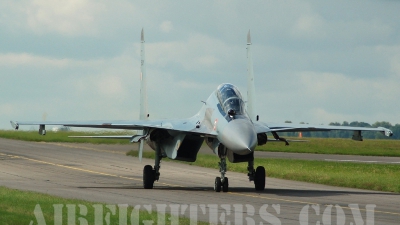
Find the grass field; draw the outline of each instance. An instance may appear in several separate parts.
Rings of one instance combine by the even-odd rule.
[[[145,210],[139,212],[139,217],[130,217],[133,210],[132,206],[127,208],[127,214],[123,213],[122,215],[127,215],[127,218],[121,217],[122,221],[126,221],[128,223],[120,223],[119,211],[120,207],[117,205],[113,205],[116,210],[114,214],[108,209],[104,203],[97,203],[80,200],[68,199],[56,197],[50,195],[32,192],[16,190],[0,186],[0,225],[19,225],[24,224],[28,225],[32,220],[34,225],[39,223],[40,217],[44,219],[45,224],[95,224],[95,212],[100,212],[100,208],[104,211],[101,215],[104,219],[108,212],[110,223],[106,220],[102,224],[138,224],[137,222],[138,218],[143,225],[143,220],[148,221],[153,221],[156,225],[159,217],[156,212],[156,208],[152,209],[152,213],[149,213]],[[58,216],[55,223],[55,209],[54,205],[58,205],[62,203],[61,214],[56,213],[56,215],[62,215],[60,220]],[[167,214],[162,214],[160,218],[165,218],[165,224],[171,224],[172,220],[168,220],[171,216]],[[174,218],[179,220],[179,224],[190,224],[190,220],[187,218],[181,218]],[[81,214],[79,210],[82,208],[87,208],[87,214]],[[68,221],[68,219],[71,215],[75,215],[75,221]],[[74,208],[74,213],[68,214],[68,208]],[[209,224],[204,222],[200,222],[197,224]],[[38,213],[35,215],[35,208]]]
[[[269,142],[265,145],[256,147],[260,151],[283,152],[309,153],[328,154],[356,155],[377,156],[400,156],[400,140],[373,140],[369,139],[362,141],[354,141],[350,139],[328,138],[305,138],[301,139],[295,138],[287,138],[294,140],[306,140],[306,142],[291,142],[289,146],[285,146],[284,142]]]
[[[367,164],[361,163],[339,162],[314,161],[306,160],[277,159],[255,158],[255,166],[264,166],[268,177],[280,178],[290,180],[294,180],[336,186],[382,191],[395,192],[400,193],[400,165],[384,164]],[[213,155],[198,154],[196,162],[186,164],[218,169],[219,158]],[[228,163],[228,171],[227,175],[229,178],[229,171],[239,172],[247,174],[247,163]],[[143,152],[143,157],[150,158],[154,158],[154,152]],[[130,151],[126,155],[137,156],[137,151]]]
[[[58,142],[81,143],[106,144],[130,144],[129,139],[110,139],[88,138],[70,138],[67,136],[79,136],[102,135],[133,135],[137,132],[133,131],[122,131],[116,132],[112,131],[90,132],[70,131],[66,132],[62,131],[57,132],[47,131],[47,135],[39,135],[37,131],[26,131],[4,130],[0,130],[0,137],[5,138],[19,140],[39,142],[45,141],[46,142]]]

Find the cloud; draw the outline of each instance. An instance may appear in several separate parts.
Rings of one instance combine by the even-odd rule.
[[[400,78],[400,45],[380,45],[376,47],[376,51],[381,54],[385,55],[388,60],[390,63],[390,70],[393,76],[399,78]]]
[[[326,25],[327,25],[325,21],[321,16],[317,14],[312,14],[314,15],[301,15],[295,22],[292,28],[291,33],[296,37],[302,38],[319,39],[323,38],[326,36],[325,29]]]
[[[394,104],[386,104],[389,102],[396,102],[397,96],[400,96],[400,91],[397,87],[400,79],[388,79],[352,78],[343,74],[337,73],[330,73],[311,71],[304,71],[296,74],[289,80],[283,80],[278,83],[285,83],[280,86],[279,90],[263,90],[257,89],[262,99],[269,99],[268,106],[261,104],[260,112],[263,112],[262,117],[271,117],[278,121],[290,120],[294,122],[307,122],[313,124],[326,123],[338,121],[362,121],[372,123],[382,119],[390,121],[396,121],[396,117],[399,115],[396,111],[397,106]]]
[[[166,42],[148,43],[146,45],[146,55],[149,65],[164,67],[173,64],[179,65],[186,70],[202,70],[216,66],[228,58],[233,58],[232,52],[236,50],[235,48],[230,48],[222,41],[203,34],[191,34],[187,40]]]
[[[28,120],[40,120],[44,111],[48,113],[48,120],[90,120],[110,118],[119,119],[132,119],[134,114],[134,102],[139,102],[135,90],[139,90],[135,74],[139,72],[139,63],[135,64],[135,60],[129,55],[122,54],[119,57],[87,60],[65,59],[59,59],[24,53],[20,54],[0,54],[0,66],[2,82],[0,84],[1,93],[7,93],[0,100],[0,119],[0,127],[6,128],[10,127],[6,122],[11,119]],[[125,104],[132,101],[132,104]]]
[[[106,7],[102,2],[87,0],[33,0],[25,9],[25,11],[29,28],[38,33],[49,32],[49,31],[58,32],[65,35],[72,35],[72,36],[84,33],[85,34],[93,34],[97,32],[97,27],[95,21],[98,16],[105,12]]]
[[[75,60],[63,59],[57,59],[48,57],[38,56],[33,55],[28,53],[9,53],[7,54],[0,54],[0,66],[5,67],[29,66],[32,67],[64,67],[74,61]]]
[[[118,1],[100,0],[102,1],[90,0],[23,0],[19,1],[5,0],[0,2],[0,6],[2,9],[2,17],[0,21],[0,26],[14,33],[20,33],[31,32],[36,35],[58,34],[67,37],[79,37],[83,36],[98,37],[110,36],[128,24],[132,24],[132,20],[137,21],[142,15],[136,8],[132,2],[126,0]],[[131,15],[128,20],[126,15]]]
[[[161,32],[162,31],[168,33],[173,29],[173,26],[171,21],[163,21],[160,25]]]
[[[396,76],[400,78],[400,55],[398,55],[394,57],[393,58],[391,62],[391,68],[393,72]]]
[[[60,119],[103,119],[136,118],[139,98],[140,30],[145,28],[149,103],[152,118],[186,117],[195,114],[201,104],[220,83],[228,82],[238,85],[245,96],[246,90],[246,34],[250,28],[252,36],[254,68],[261,120],[266,121],[278,121],[290,120],[294,122],[327,123],[336,120],[364,120],[372,123],[376,120],[386,120],[397,124],[400,110],[397,102],[400,80],[399,22],[398,3],[394,1],[378,1],[366,3],[360,0],[352,2],[338,1],[327,2],[311,1],[207,1],[197,2],[181,1],[152,3],[148,1],[72,0],[68,1],[54,0],[5,0],[0,2],[2,13],[0,20],[0,90],[2,94],[0,119],[8,124],[8,117],[40,120],[45,108],[49,120]]]
[[[0,107],[0,114],[5,115],[12,115],[12,113],[17,109],[10,103],[4,103],[6,104],[1,104]]]
[[[95,81],[96,83],[96,87],[99,92],[105,96],[115,95],[116,96],[121,96],[125,94],[124,92],[125,92],[124,86],[122,81],[121,78],[120,78],[116,76],[105,76]]]

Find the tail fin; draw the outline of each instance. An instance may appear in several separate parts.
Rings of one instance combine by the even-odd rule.
[[[258,121],[259,117],[256,110],[255,93],[254,77],[253,70],[253,66],[251,48],[251,42],[250,29],[247,36],[247,99],[247,111],[249,116],[251,120],[256,121]]]
[[[149,116],[148,112],[147,95],[147,83],[145,57],[145,49],[144,32],[142,27],[141,36],[141,63],[140,84],[140,112],[139,119],[142,120],[147,120]],[[142,158],[144,143],[145,139],[141,139],[139,145],[139,152],[138,156],[141,163]],[[144,130],[139,130],[136,134],[142,135],[144,134]]]
[[[139,118],[140,120],[144,120],[148,119],[149,115],[148,113],[147,94],[147,83],[145,59],[145,49],[144,32],[142,27],[141,36],[141,66],[140,83],[141,87],[140,88],[140,113]]]

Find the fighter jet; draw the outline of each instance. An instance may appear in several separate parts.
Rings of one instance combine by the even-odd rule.
[[[143,188],[152,190],[155,181],[160,180],[160,163],[163,158],[167,157],[171,159],[192,162],[196,161],[198,152],[204,142],[209,146],[213,153],[219,157],[219,164],[220,176],[215,177],[214,188],[215,192],[227,192],[229,187],[228,177],[226,176],[227,168],[226,159],[232,163],[247,162],[248,176],[249,181],[253,181],[256,191],[263,191],[265,187],[266,169],[262,166],[254,167],[254,153],[256,146],[265,144],[269,141],[282,141],[288,144],[287,140],[279,136],[280,132],[328,131],[335,130],[347,130],[354,131],[353,140],[362,141],[361,131],[375,131],[380,132],[387,136],[393,136],[392,131],[383,127],[373,128],[334,126],[282,123],[266,123],[260,121],[256,109],[256,99],[251,51],[251,43],[250,30],[247,36],[247,81],[247,101],[245,101],[240,91],[235,85],[228,83],[220,84],[203,104],[199,112],[192,117],[183,119],[149,120],[147,105],[145,49],[144,33],[142,28],[141,37],[141,64],[140,115],[139,120],[125,121],[60,122],[10,122],[16,130],[22,125],[39,125],[39,134],[46,135],[45,125],[62,125],[70,127],[101,128],[138,130],[137,134],[132,136],[88,136],[95,138],[127,138],[133,143],[139,143],[139,158],[141,162],[144,143],[147,143],[155,152],[155,165],[145,165],[143,171]],[[271,134],[273,138],[267,139],[267,133]]]

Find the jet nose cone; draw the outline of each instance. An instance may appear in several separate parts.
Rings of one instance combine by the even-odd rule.
[[[256,146],[257,142],[257,135],[254,128],[253,124],[249,120],[243,119],[236,119],[231,121],[230,121],[222,131],[218,138],[220,142],[224,145],[229,149],[233,151],[237,154],[244,155],[248,154],[254,150]]]

